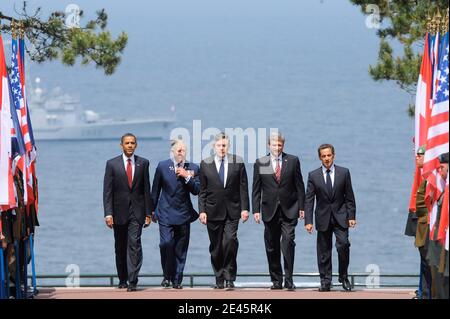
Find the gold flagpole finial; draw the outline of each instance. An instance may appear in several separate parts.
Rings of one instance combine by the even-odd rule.
[[[435,17],[436,23],[435,21],[436,25],[436,28],[435,33],[440,32],[441,30],[442,15],[441,14],[439,9],[438,7]]]
[[[448,7],[445,16],[443,16],[441,23],[441,31],[444,35],[449,29],[449,9]]]
[[[12,37],[13,39],[17,38],[17,25],[15,20],[13,19],[12,18],[11,25],[10,23]]]
[[[19,24],[19,35],[20,39],[24,39],[25,30],[23,21],[20,21]]]
[[[426,29],[428,33],[432,33],[433,25],[432,19],[430,14],[427,14],[426,23]]]

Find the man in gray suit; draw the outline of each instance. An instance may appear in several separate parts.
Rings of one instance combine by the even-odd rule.
[[[138,274],[142,264],[142,251],[141,240],[142,226],[147,227],[151,222],[151,214],[153,210],[153,205],[151,196],[149,174],[149,161],[144,158],[134,155],[137,144],[137,139],[133,134],[129,133],[122,136],[120,145],[123,153],[107,162],[105,171],[103,195],[105,222],[108,227],[114,229],[116,264],[119,280],[119,288],[128,288],[127,291],[135,291],[138,280]]]
[[[317,255],[321,284],[319,291],[330,291],[332,276],[332,235],[334,232],[336,239],[336,248],[338,252],[339,268],[339,280],[346,291],[351,291],[351,285],[348,279],[349,252],[350,243],[348,239],[348,227],[355,227],[356,223],[355,215],[356,211],[355,201],[349,169],[334,165],[335,150],[332,144],[323,144],[318,149],[319,160],[323,163],[321,167],[309,173],[308,180],[305,203],[305,228],[311,234],[313,230],[313,210],[315,214],[316,230],[318,231],[317,238]],[[316,206],[314,211],[314,202],[316,199]]]

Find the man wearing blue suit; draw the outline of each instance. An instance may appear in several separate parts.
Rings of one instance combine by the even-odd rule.
[[[195,164],[186,161],[186,146],[182,140],[173,140],[171,147],[172,155],[170,159],[160,162],[157,166],[153,182],[152,191],[152,197],[155,207],[154,218],[159,223],[160,237],[160,247],[161,261],[164,277],[161,286],[168,288],[172,282],[172,288],[178,289],[182,289],[183,272],[185,265],[190,235],[190,224],[198,218],[198,214],[193,208],[189,194],[198,195],[200,190],[199,167]]]

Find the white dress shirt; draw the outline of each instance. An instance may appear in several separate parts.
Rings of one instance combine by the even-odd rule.
[[[332,186],[334,186],[335,167],[334,164],[330,167],[330,177],[332,182]],[[326,185],[327,173],[327,168],[322,165],[322,170],[325,183]]]
[[[134,179],[135,165],[135,156],[133,155],[129,158],[131,159],[132,173],[132,180]],[[125,171],[126,173],[128,162],[128,157],[124,154],[122,154],[122,156],[124,163]]]
[[[282,163],[282,157],[281,153],[278,157],[273,156],[275,155],[270,154],[271,164],[272,162],[273,171],[276,172],[277,160],[278,158],[279,160],[280,171],[281,173]]]
[[[224,189],[227,181],[228,165],[228,159],[227,155],[223,158],[224,160]],[[221,163],[221,158],[219,158],[216,154],[214,159],[217,171],[219,174]]]

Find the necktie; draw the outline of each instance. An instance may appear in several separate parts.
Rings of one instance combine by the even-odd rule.
[[[333,189],[332,182],[330,174],[331,170],[329,169],[327,169],[326,172],[327,173],[326,178],[326,184],[327,190],[329,194],[330,198],[332,195],[332,191]]]
[[[224,187],[224,159],[221,159],[221,163],[219,171],[219,176],[222,184]]]
[[[132,168],[131,159],[128,159],[127,162],[127,166],[126,170],[129,186],[131,189],[132,185]]]
[[[280,159],[278,157],[276,160],[276,164],[275,177],[278,184],[280,183],[281,179],[281,173],[280,162],[279,164]]]
[[[182,162],[178,163],[176,165],[175,173],[177,177],[177,178],[179,181],[183,178],[182,177],[177,175],[177,169],[181,167],[182,166]]]

